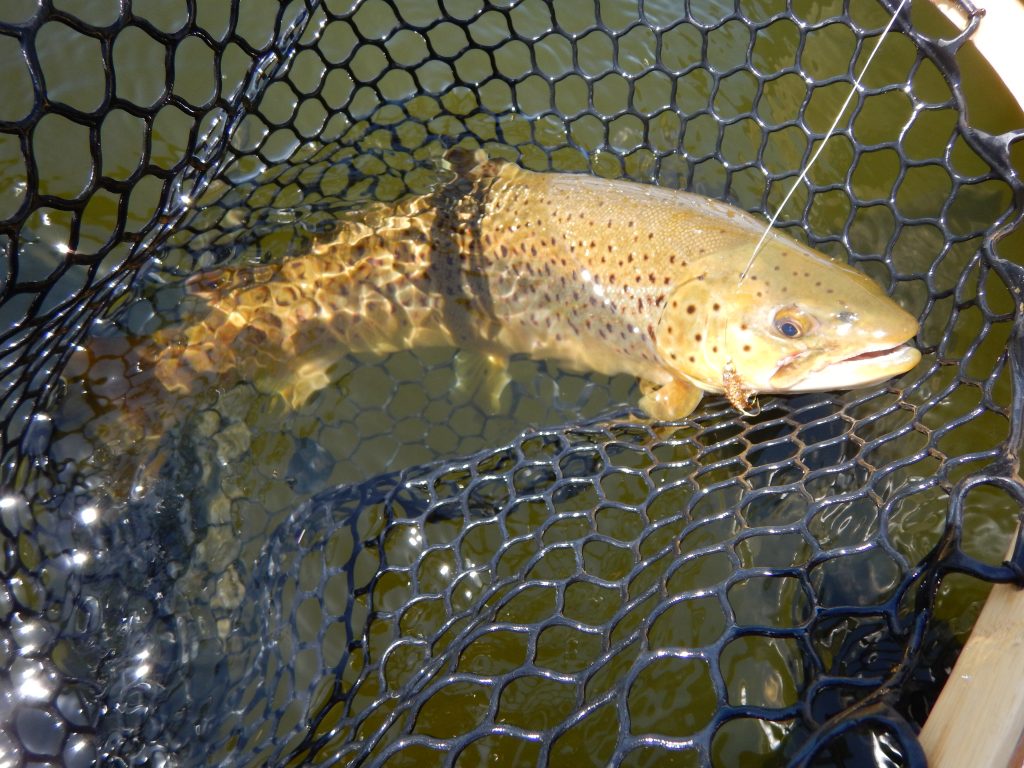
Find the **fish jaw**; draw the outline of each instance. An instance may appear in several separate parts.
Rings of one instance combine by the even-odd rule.
[[[798,380],[773,391],[794,393],[851,389],[876,385],[907,372],[915,367],[921,359],[920,351],[906,343],[894,346],[882,347],[826,364],[820,368],[809,372]]]
[[[909,344],[919,331],[918,320],[886,297],[882,301],[890,304],[876,315],[885,318],[884,323],[877,319],[866,327],[858,327],[858,322],[833,324],[834,332],[831,341],[822,348],[806,350],[782,361],[770,380],[770,386],[761,391],[782,393],[841,390],[872,386],[907,372],[916,366],[921,358],[920,352]]]

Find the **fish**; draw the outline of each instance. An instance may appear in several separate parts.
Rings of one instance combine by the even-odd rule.
[[[156,379],[169,391],[187,395],[231,373],[253,381],[294,408],[331,383],[330,368],[345,353],[387,354],[408,348],[447,347],[471,351],[487,361],[489,388],[496,398],[508,380],[504,367],[512,354],[552,361],[565,370],[636,376],[641,389],[640,407],[651,420],[680,420],[692,412],[706,393],[723,394],[736,409],[748,414],[758,395],[849,389],[878,384],[913,369],[922,355],[911,343],[918,331],[918,321],[866,275],[773,228],[744,280],[739,279],[766,224],[758,217],[724,202],[686,191],[583,174],[535,172],[476,150],[454,148],[445,154],[446,179],[428,194],[373,206],[339,223],[337,230],[307,253],[273,263],[223,268],[195,274],[188,282],[189,291],[202,299],[209,312],[183,329],[159,332],[151,362]]]

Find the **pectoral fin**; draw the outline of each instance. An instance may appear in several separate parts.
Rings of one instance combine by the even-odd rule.
[[[641,382],[641,390],[643,394],[639,404],[642,409],[654,419],[667,421],[682,419],[691,413],[701,400],[703,393],[698,387],[682,379],[676,379],[668,384],[658,387],[648,382]]]
[[[508,359],[502,355],[474,350],[463,349],[457,352],[454,363],[457,392],[469,398],[478,392],[493,414],[500,410],[501,397],[510,380],[508,373]]]

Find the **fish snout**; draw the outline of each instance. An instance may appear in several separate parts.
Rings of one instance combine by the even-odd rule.
[[[909,342],[916,336],[919,330],[918,319],[886,296],[884,303],[875,312],[854,314],[855,320],[851,323],[843,323],[842,312],[835,317],[839,322],[837,326],[837,334],[842,346],[858,347],[864,352],[900,346]],[[845,332],[841,330],[844,326],[850,330]]]
[[[906,343],[916,336],[920,327],[917,318],[898,306],[898,314],[893,320],[892,327],[890,331],[894,346],[898,344]]]

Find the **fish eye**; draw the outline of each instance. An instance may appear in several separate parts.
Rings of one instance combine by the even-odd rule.
[[[784,335],[791,338],[795,338],[800,336],[801,332],[798,326],[793,322],[787,320],[777,321],[777,329]]]
[[[797,309],[793,307],[788,307],[780,310],[776,313],[773,323],[777,332],[783,336],[793,339],[798,338],[805,334],[809,330],[811,323],[808,317]]]

